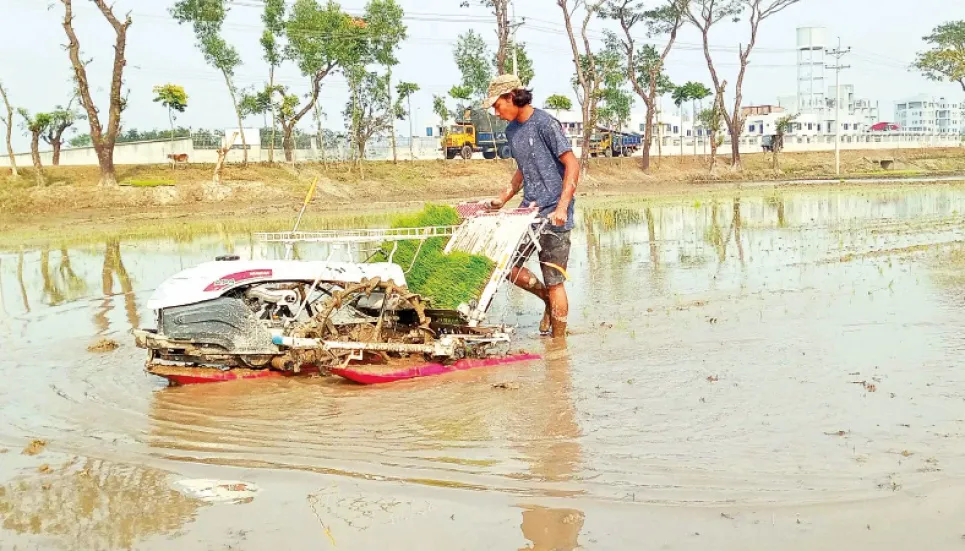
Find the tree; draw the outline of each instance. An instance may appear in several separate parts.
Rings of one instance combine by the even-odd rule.
[[[4,102],[6,110],[6,117],[0,117],[6,128],[6,145],[13,177],[18,178],[19,174],[14,153],[12,147],[13,118],[14,110],[8,98],[6,91],[0,82],[0,95]]]
[[[442,148],[443,158],[446,158],[446,151],[445,144],[448,133],[448,122],[450,115],[450,113],[444,96],[434,95],[433,98],[433,111],[440,119],[442,127]]]
[[[740,137],[743,130],[745,117],[742,112],[742,91],[750,56],[755,46],[761,24],[766,20],[800,1],[801,0],[691,0],[686,12],[686,17],[701,32],[704,54],[713,84],[715,93],[719,100],[721,113],[730,135],[732,152],[732,169],[741,171]],[[723,102],[723,82],[720,78],[710,51],[710,33],[713,27],[724,20],[738,21],[740,16],[745,10],[749,10],[748,21],[750,34],[748,43],[739,45],[738,51],[739,69],[735,86],[733,107],[729,114]]]
[[[529,86],[535,76],[535,72],[532,60],[528,55],[525,43],[516,44],[511,42],[509,47],[515,49],[515,54],[517,66],[517,74],[524,86]],[[496,70],[497,74],[509,74],[513,73],[513,58],[509,57],[503,61],[503,67],[499,65],[498,55],[493,57],[493,66]]]
[[[494,61],[494,65],[499,75],[512,73],[512,54],[514,46],[510,37],[513,33],[514,23],[510,18],[510,10],[511,0],[476,0],[480,5],[490,8],[496,20],[497,26],[496,33],[498,42],[498,46]],[[461,7],[469,7],[469,1],[465,0],[461,3]],[[522,66],[522,59],[520,58],[520,69]],[[524,80],[525,84],[529,80]]]
[[[721,83],[720,93],[715,96],[713,106],[709,109],[703,111],[699,114],[698,119],[703,127],[708,130],[711,149],[710,171],[714,172],[716,168],[717,158],[717,151],[723,140],[722,132],[724,127],[723,104],[723,91],[726,86],[726,80]]]
[[[586,173],[589,157],[589,146],[597,118],[597,99],[604,75],[601,71],[591,47],[588,32],[589,24],[600,11],[606,0],[557,0],[557,4],[563,12],[564,21],[572,52],[576,74],[577,94],[582,110],[583,137],[581,148],[581,170]],[[584,12],[580,33],[583,45],[582,50],[578,44],[573,22],[574,15],[582,7]]]
[[[555,111],[558,119],[561,111],[568,111],[572,109],[572,102],[569,97],[561,95],[551,95],[546,100],[544,105],[546,109],[550,109]]]
[[[76,112],[72,106],[74,98],[71,98],[66,107],[58,105],[55,110],[49,113],[51,119],[46,131],[40,136],[44,141],[52,146],[52,166],[59,166],[60,162],[60,154],[64,141],[63,137],[66,131],[74,125],[77,120],[86,120],[86,116],[82,113]]]
[[[383,65],[394,65],[394,51],[405,36],[406,29],[402,22],[403,12],[394,0],[372,0],[367,4],[363,18],[354,18],[341,11],[338,4],[330,1],[324,8],[315,0],[297,0],[285,24],[286,43],[284,56],[296,64],[304,76],[309,78],[311,93],[303,105],[300,97],[289,93],[287,88],[274,85],[272,102],[282,128],[286,161],[294,162],[294,142],[292,138],[295,127],[302,118],[314,110],[324,79],[337,70],[377,63]]]
[[[31,137],[31,152],[37,183],[41,187],[45,185],[45,179],[39,151],[39,145],[40,137],[50,126],[52,122],[52,116],[48,113],[39,113],[32,117],[26,109],[20,108],[18,112],[24,120],[23,124],[24,128]]]
[[[598,117],[601,123],[610,128],[621,130],[629,121],[633,104],[633,97],[627,92],[626,87],[628,77],[617,41],[613,40],[613,35],[609,35],[605,42],[606,48],[597,55],[598,72],[602,74],[602,84],[598,96]]]
[[[678,108],[682,106],[683,102],[688,101],[692,101],[692,113],[694,136],[694,156],[696,157],[697,153],[696,136],[696,125],[698,113],[696,102],[701,101],[711,95],[711,91],[701,82],[690,81],[676,88],[673,92],[673,99]],[[681,139],[681,149],[684,143]]]
[[[197,45],[208,64],[221,72],[227,86],[232,104],[236,114],[243,152],[243,160],[246,165],[248,161],[248,150],[243,127],[243,115],[234,81],[235,70],[242,64],[238,51],[221,37],[221,30],[228,11],[224,0],[179,0],[170,10],[172,17],[180,24],[191,23],[197,40]]]
[[[155,86],[153,90],[155,94],[154,102],[160,103],[168,110],[169,120],[171,130],[172,154],[173,152],[173,144],[175,137],[175,131],[174,122],[175,116],[173,112],[184,113],[188,105],[188,96],[182,86],[171,84],[167,84],[162,86]]]
[[[493,68],[489,60],[490,56],[488,48],[481,36],[473,30],[470,30],[459,36],[454,51],[454,59],[462,77],[461,86],[469,89],[472,98],[481,99],[485,97],[490,83],[493,77]]]
[[[772,144],[773,166],[773,170],[780,170],[779,155],[782,151],[784,146],[784,140],[785,136],[791,129],[793,124],[798,115],[786,115],[776,121],[776,133]]]
[[[113,159],[114,147],[120,127],[121,115],[127,100],[121,96],[123,84],[123,71],[126,64],[126,49],[127,33],[133,21],[128,13],[123,22],[118,19],[105,0],[91,0],[110,24],[115,36],[114,53],[111,82],[109,94],[108,121],[106,130],[102,125],[98,109],[92,99],[87,71],[87,61],[81,59],[80,44],[73,27],[72,0],[60,0],[65,8],[63,27],[68,38],[68,51],[73,70],[81,105],[86,112],[90,128],[91,141],[97,155],[100,169],[100,186],[117,187],[117,180]]]
[[[90,134],[81,134],[72,138],[68,141],[68,145],[72,148],[89,147],[92,145],[92,142]]]
[[[932,49],[919,54],[914,66],[928,78],[935,81],[957,83],[965,90],[965,20],[947,23],[936,27],[929,36],[924,37],[925,42],[932,45]]]
[[[414,151],[414,136],[412,112],[411,97],[421,89],[417,83],[405,82],[401,82],[396,85],[397,101],[397,111],[401,114],[400,118],[404,117],[409,120],[410,132],[410,160],[415,160]],[[401,106],[403,102],[407,103],[404,111],[400,110]]]
[[[635,92],[644,102],[647,108],[641,166],[645,172],[650,170],[654,119],[657,109],[657,98],[673,90],[673,85],[664,72],[665,62],[673,47],[678,33],[684,22],[684,12],[690,0],[663,0],[659,7],[645,10],[643,2],[636,0],[608,0],[603,14],[606,18],[618,21],[623,32],[623,38],[618,38],[610,33],[607,40],[621,46],[631,84]],[[634,29],[639,24],[643,24],[647,29],[648,38],[667,34],[666,42],[660,50],[650,44],[638,45],[633,33]]]
[[[266,87],[271,90],[275,90],[275,72],[284,60],[284,52],[279,42],[285,31],[285,5],[284,0],[265,0],[265,4],[262,19],[264,28],[260,42],[264,50],[264,59],[269,65],[269,81]],[[269,109],[272,118],[271,135],[269,141],[269,163],[274,163],[275,134],[277,126],[276,109]]]
[[[365,159],[365,147],[371,139],[391,129],[395,114],[391,109],[390,90],[388,75],[381,75],[367,70],[363,67],[350,67],[345,71],[349,86],[351,98],[343,112],[350,134],[351,142],[359,163]]]

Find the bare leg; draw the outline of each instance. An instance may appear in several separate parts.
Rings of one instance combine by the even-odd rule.
[[[558,338],[565,337],[567,330],[568,304],[568,298],[563,284],[560,284],[548,287],[547,292],[551,316],[552,338]]]
[[[550,296],[546,287],[528,268],[514,267],[511,272],[510,279],[516,286],[530,293],[544,301],[545,306],[543,319],[541,321],[539,329],[541,333],[546,333],[550,331],[551,327],[551,319]]]

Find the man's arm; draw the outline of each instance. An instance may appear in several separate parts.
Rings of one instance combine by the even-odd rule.
[[[494,209],[500,209],[520,191],[523,185],[523,174],[518,168],[509,184],[504,189],[497,198],[491,200],[489,206]]]
[[[580,172],[580,166],[579,162],[571,150],[565,152],[560,156],[560,160],[563,164],[565,168],[562,193],[556,209],[550,216],[550,222],[556,226],[564,226],[568,218],[568,208],[575,194]]]

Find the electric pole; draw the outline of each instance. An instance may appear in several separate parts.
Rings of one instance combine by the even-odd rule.
[[[835,165],[836,175],[840,176],[840,129],[841,125],[840,116],[840,104],[841,100],[840,85],[840,74],[841,70],[851,68],[841,64],[841,59],[851,51],[851,47],[844,49],[841,48],[841,40],[839,36],[838,43],[838,48],[834,50],[829,50],[825,53],[835,58],[836,64],[825,67],[835,71],[835,92],[836,96],[835,101]]]
[[[518,67],[518,54],[517,37],[516,33],[518,29],[524,23],[520,22],[517,22],[515,12],[515,1],[510,0],[512,24],[511,25],[512,29],[513,61],[513,74],[517,77],[519,76]]]

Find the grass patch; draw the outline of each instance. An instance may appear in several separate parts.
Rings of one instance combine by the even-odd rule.
[[[175,186],[175,180],[129,180],[131,181],[124,182],[119,185],[142,188],[165,187]]]
[[[443,253],[449,238],[431,238],[421,244],[416,241],[400,241],[392,261],[407,269],[406,279],[410,290],[430,299],[432,308],[453,310],[462,304],[478,298],[492,274],[495,264],[487,257],[457,252],[447,255]],[[447,206],[429,204],[419,213],[395,216],[390,227],[403,228],[458,225],[461,221],[455,209]],[[374,261],[386,261],[392,249],[392,244],[388,243],[382,246],[382,252],[374,257]]]

